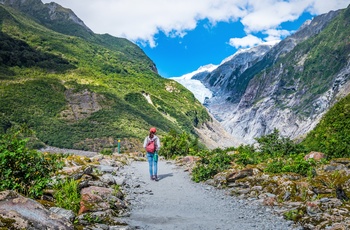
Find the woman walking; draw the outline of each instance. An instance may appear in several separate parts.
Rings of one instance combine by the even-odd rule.
[[[149,171],[151,180],[153,180],[158,181],[159,179],[157,175],[158,167],[157,163],[158,163],[158,152],[160,148],[160,142],[159,138],[155,135],[156,131],[156,128],[152,127],[148,136],[145,138],[143,146],[145,149],[147,153],[147,157],[149,164]]]

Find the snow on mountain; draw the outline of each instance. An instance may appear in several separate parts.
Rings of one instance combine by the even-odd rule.
[[[266,46],[271,47],[271,48],[280,42],[280,40],[275,40],[271,41],[265,42],[261,44],[254,47],[244,48],[239,49],[239,50],[232,55],[226,58],[221,62],[219,66],[224,64],[225,63],[230,61],[236,57],[241,54],[248,53],[259,53],[259,52],[259,48],[261,50],[261,47]],[[258,56],[262,56],[265,52],[261,51],[260,52],[263,52],[263,54],[258,54]]]
[[[181,84],[193,93],[196,98],[203,104],[206,98],[210,99],[212,96],[212,92],[207,88],[198,80],[192,79],[192,77],[198,74],[209,73],[216,69],[218,66],[216,65],[211,64],[203,66],[200,67],[196,70],[192,72],[179,77],[175,77],[169,78],[176,81]]]

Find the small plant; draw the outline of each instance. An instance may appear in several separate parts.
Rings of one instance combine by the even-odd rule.
[[[116,184],[112,186],[113,190],[112,195],[114,195],[118,194],[121,190],[120,186]]]
[[[87,222],[91,224],[96,223],[100,223],[101,221],[99,217],[97,216],[93,217],[91,213],[88,213],[84,215],[83,219],[87,221]]]
[[[297,221],[304,215],[304,212],[302,210],[294,209],[289,211],[288,211],[284,213],[284,217],[288,220]]]
[[[112,155],[113,151],[110,149],[103,149],[100,153],[103,155]]]
[[[55,202],[57,206],[66,209],[74,211],[76,213],[78,213],[80,205],[80,201],[81,197],[78,188],[78,182],[73,179],[68,179],[55,184],[54,188],[56,191],[54,194]]]

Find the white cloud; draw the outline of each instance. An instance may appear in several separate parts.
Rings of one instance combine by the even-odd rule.
[[[242,38],[231,38],[229,42],[230,45],[238,49],[241,48],[246,48],[255,46],[260,44],[263,43],[263,40],[257,37],[250,34]]]
[[[97,33],[108,33],[114,36],[123,37],[134,41],[139,40],[146,42],[152,47],[157,45],[154,36],[161,31],[170,36],[185,36],[188,31],[192,30],[196,27],[199,20],[208,19],[214,26],[217,22],[224,21],[236,21],[240,20],[244,26],[247,33],[276,30],[282,22],[296,20],[304,11],[308,11],[314,14],[318,14],[341,8],[345,8],[349,4],[348,0],[237,0],[141,0],[42,0],[45,2],[55,1],[64,7],[72,9],[85,23],[90,28]],[[252,38],[248,36],[240,40],[248,42]],[[234,43],[239,43],[239,40],[233,40]]]
[[[270,29],[265,31],[262,33],[268,35],[264,40],[268,42],[271,41],[280,40],[288,36],[292,33],[292,31],[282,30],[272,29]]]

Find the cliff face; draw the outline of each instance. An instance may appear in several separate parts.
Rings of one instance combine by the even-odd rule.
[[[305,134],[315,127],[321,117],[339,98],[343,97],[349,93],[350,59],[350,32],[349,7],[344,10],[330,12],[308,21],[294,34],[272,47],[258,47],[238,53],[211,73],[200,79],[213,93],[213,97],[205,102],[209,110],[232,136],[244,143],[253,143],[255,138],[272,132],[276,127],[284,137],[297,138]]]

